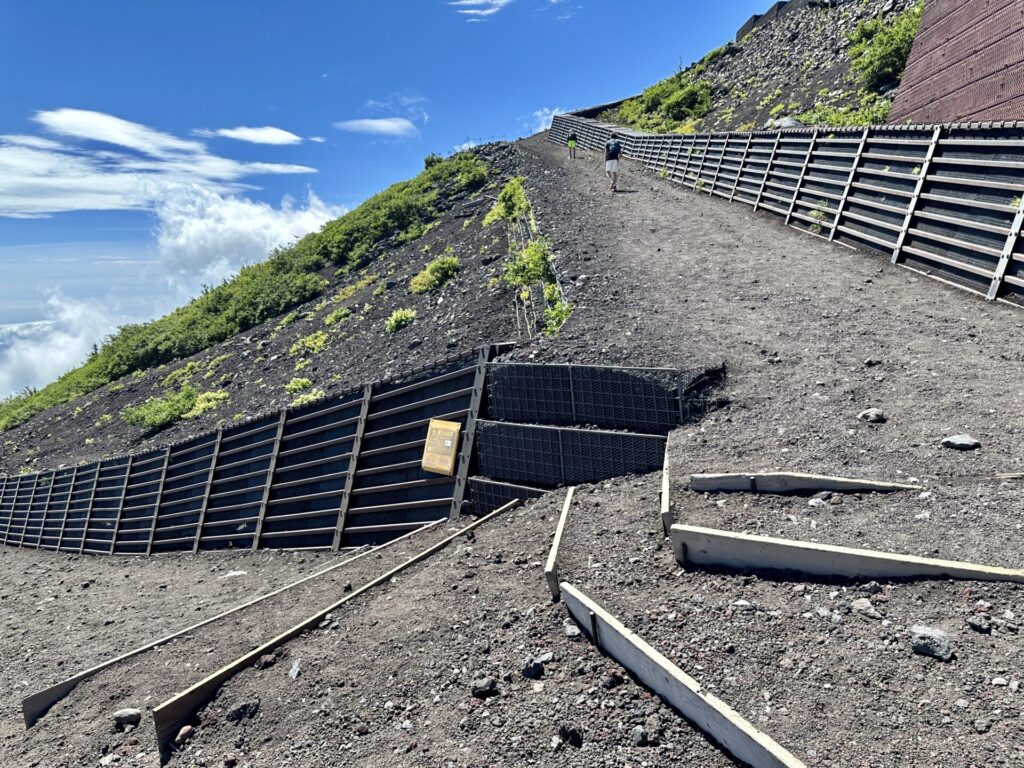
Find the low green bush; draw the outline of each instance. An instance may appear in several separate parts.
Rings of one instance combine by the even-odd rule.
[[[401,308],[395,310],[385,321],[385,330],[389,333],[395,333],[413,323],[416,316],[416,311],[412,309]]]
[[[199,393],[188,383],[182,385],[178,391],[159,397],[150,397],[143,403],[137,406],[129,406],[122,410],[121,415],[122,420],[130,425],[144,427],[151,429],[161,429],[177,422],[186,416],[196,405]]]
[[[459,269],[459,259],[452,255],[444,255],[430,261],[425,268],[411,279],[409,286],[411,292],[415,294],[427,293],[446,284],[456,275]]]
[[[513,177],[502,189],[495,204],[484,218],[483,226],[488,227],[499,221],[516,221],[528,217],[532,210],[523,185],[524,177]]]
[[[550,244],[545,238],[535,238],[510,262],[505,265],[502,274],[502,278],[510,287],[526,287],[539,283],[546,284],[553,283],[555,279],[552,263],[553,257]]]
[[[341,307],[328,314],[324,319],[324,325],[331,326],[344,321],[350,317],[352,313],[350,309],[346,307]]]
[[[852,45],[850,49],[851,65],[861,84],[867,89],[877,92],[886,87],[901,81],[920,23],[925,3],[921,2],[894,17],[884,17],[880,15],[860,24],[850,36]]]
[[[309,335],[299,339],[289,348],[289,356],[304,355],[317,355],[329,346],[329,336],[323,331],[317,331]]]
[[[309,389],[313,386],[313,382],[310,379],[297,377],[292,379],[289,383],[285,385],[285,390],[287,394],[294,395]]]
[[[319,388],[315,388],[304,393],[295,398],[290,404],[291,407],[298,407],[315,401],[325,397],[325,391]]]
[[[182,416],[186,419],[195,418],[204,413],[216,409],[223,403],[229,400],[229,393],[222,391],[211,391],[201,393],[197,396],[193,407]]]
[[[668,132],[695,125],[696,121],[708,114],[711,108],[712,86],[709,81],[694,79],[702,70],[699,65],[689,71],[678,73],[646,89],[641,96],[626,101],[608,117],[612,120],[640,130],[656,132]]]

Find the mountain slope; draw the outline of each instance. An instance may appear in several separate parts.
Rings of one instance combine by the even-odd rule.
[[[739,41],[714,50],[697,62],[602,115],[602,119],[647,131],[697,132],[758,129],[780,118],[796,119],[806,124],[845,125],[885,122],[920,20],[921,5],[918,0],[833,0],[799,8],[757,29]]]

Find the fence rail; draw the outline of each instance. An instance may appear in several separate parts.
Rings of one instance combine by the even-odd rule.
[[[892,262],[993,299],[1024,305],[1024,123],[963,124],[940,126],[886,126],[834,129],[807,129],[705,134],[644,134],[576,115],[556,115],[548,138],[562,144],[574,131],[584,149],[601,150],[614,130],[621,136],[624,155],[695,191],[746,204],[782,217],[785,223],[824,238],[888,254]]]
[[[502,347],[493,345],[386,381],[370,384],[299,408],[284,409],[156,450],[50,471],[0,478],[0,544],[90,554],[148,554],[157,552],[243,548],[341,549],[385,542],[423,524],[451,516],[460,507],[467,479],[475,420],[480,409],[487,363]],[[430,418],[443,418],[461,423],[464,433],[456,477],[430,475],[421,469],[420,460]]]

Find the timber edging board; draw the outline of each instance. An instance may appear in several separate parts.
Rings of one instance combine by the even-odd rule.
[[[343,605],[378,586],[387,583],[404,570],[432,556],[463,535],[508,510],[517,507],[520,503],[517,499],[466,526],[340,599],[223,667],[192,686],[158,705],[152,711],[158,744],[161,749],[175,737],[179,728],[195,715],[199,708],[208,702],[226,681],[261,657],[319,624],[327,614],[337,610]]]
[[[886,579],[933,578],[1024,583],[1024,569],[1011,569],[836,546],[759,536],[685,525],[672,525],[671,536],[676,558],[680,563],[719,567],[745,572],[753,570],[786,571],[826,577]]]
[[[824,491],[843,492],[882,492],[915,491],[924,490],[921,486],[916,485],[788,472],[764,472],[762,473],[741,473],[695,474],[690,476],[690,490],[698,492],[739,492],[772,493],[816,492]]]
[[[640,682],[658,695],[736,759],[755,768],[805,768],[805,764],[742,717],[722,700],[704,691],[698,682],[686,674],[595,602],[571,584],[563,582],[560,586],[563,600],[570,613],[598,648],[624,667]]]
[[[438,520],[376,547],[366,547],[364,551],[303,578],[194,624],[139,647],[87,669],[23,699],[22,708],[26,728],[30,728],[56,703],[69,694],[77,684],[113,665],[163,645],[175,639],[308,582],[369,555],[376,553],[443,522]]]
[[[558,555],[569,511],[574,498],[575,486],[569,488],[566,494],[545,568],[544,573],[546,580],[554,601],[558,601],[560,597],[558,567]]]

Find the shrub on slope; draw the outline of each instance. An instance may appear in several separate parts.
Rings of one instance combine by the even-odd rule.
[[[483,186],[487,179],[487,165],[468,152],[432,163],[417,177],[393,186],[288,248],[275,250],[266,261],[243,268],[239,274],[164,317],[148,323],[123,326],[84,363],[39,391],[29,391],[0,402],[0,432],[17,425],[42,411],[95,390],[123,376],[196,353],[278,315],[321,294],[329,283],[318,273],[331,262],[349,270],[373,259],[373,249],[393,237],[405,242],[420,236],[439,215],[439,206],[445,198]]]

